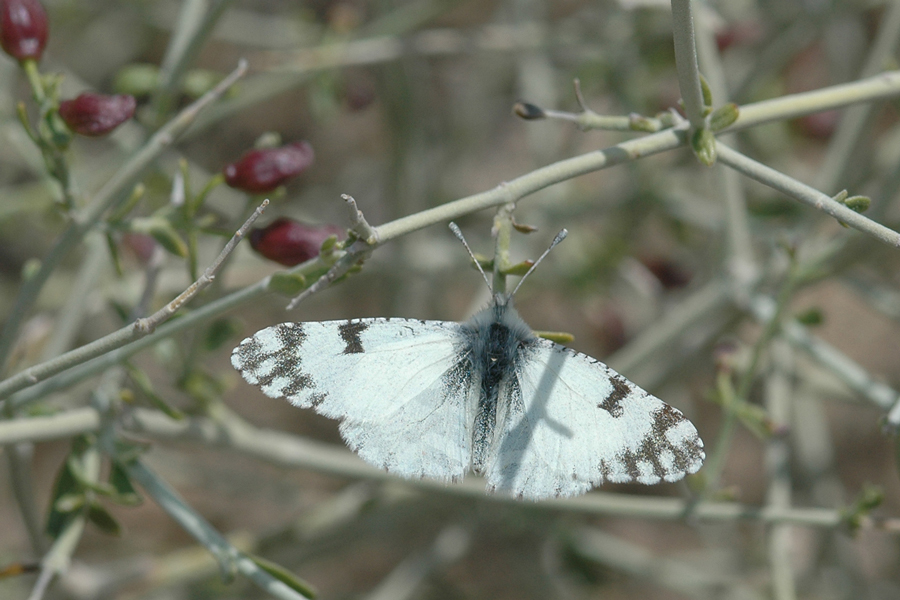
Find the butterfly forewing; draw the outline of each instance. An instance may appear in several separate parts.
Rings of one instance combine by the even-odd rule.
[[[503,381],[501,394],[509,399],[505,414],[497,419],[498,428],[486,475],[491,489],[533,499],[581,494],[606,481],[652,483],[677,480],[698,470],[704,457],[703,446],[695,428],[680,412],[626,380],[597,360],[546,340],[535,339],[524,348],[515,372]]]
[[[340,430],[348,445],[367,461],[404,477],[429,477],[447,481],[462,478],[469,466],[471,451],[471,424],[477,399],[472,397],[471,374],[457,345],[459,324],[451,322],[377,318],[325,322],[283,323],[260,331],[240,344],[232,353],[232,364],[249,383],[259,386],[270,397],[285,397],[298,407],[311,408],[328,417],[342,420]]]

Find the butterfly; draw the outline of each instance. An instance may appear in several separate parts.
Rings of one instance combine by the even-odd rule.
[[[676,481],[699,469],[705,457],[698,431],[682,413],[641,389],[596,359],[537,336],[515,310],[512,299],[518,287],[510,294],[495,293],[489,305],[464,323],[400,318],[363,318],[323,322],[283,323],[261,330],[235,347],[231,360],[244,379],[272,398],[286,398],[294,405],[340,421],[340,432],[347,445],[367,462],[402,477],[458,481],[471,470],[486,477],[487,491],[533,500],[579,495],[604,482],[651,484]],[[564,229],[531,270],[565,235]],[[469,249],[456,225],[450,224],[456,234]]]

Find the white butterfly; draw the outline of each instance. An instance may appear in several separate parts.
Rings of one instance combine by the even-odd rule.
[[[350,448],[368,462],[405,478],[433,478],[447,482],[460,480],[470,469],[486,477],[488,490],[535,500],[581,494],[606,481],[652,483],[677,480],[699,469],[706,455],[694,425],[679,412],[591,357],[535,336],[513,307],[511,294],[495,294],[490,305],[464,323],[394,318],[368,318],[326,322],[282,323],[262,330],[241,342],[232,355],[232,363],[245,379],[273,398],[283,397],[298,406],[341,421],[339,430]]]

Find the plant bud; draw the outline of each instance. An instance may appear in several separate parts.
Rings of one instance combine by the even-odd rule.
[[[28,59],[40,60],[46,44],[48,33],[47,15],[42,5],[36,0],[0,0],[0,44],[5,52],[17,60],[22,61]]]
[[[105,135],[133,116],[136,108],[136,101],[134,97],[129,95],[108,95],[89,93],[82,93],[76,98],[60,102],[59,113],[61,117],[71,130],[78,134],[92,137]]]
[[[314,156],[312,147],[305,140],[277,148],[257,149],[244,154],[239,160],[225,167],[223,171],[228,186],[252,193],[263,193],[270,192],[307,169],[312,164]]]
[[[334,235],[341,239],[346,238],[346,231],[334,225],[311,226],[287,217],[280,217],[264,228],[254,228],[249,235],[249,241],[252,248],[264,257],[286,266],[293,266],[299,264],[319,255],[321,246],[325,240]]]

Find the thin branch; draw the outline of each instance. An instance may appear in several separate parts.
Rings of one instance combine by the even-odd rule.
[[[863,102],[867,102],[894,97],[900,94],[900,71],[890,71],[868,78],[807,92],[786,95],[771,99],[741,106],[738,119],[730,126],[716,133],[728,133],[779,120],[787,120]]]
[[[789,509],[791,504],[790,444],[783,433],[789,430],[791,423],[791,399],[793,395],[791,380],[792,354],[791,348],[782,340],[776,340],[771,344],[772,372],[766,380],[766,409],[777,433],[768,440],[766,458],[770,481],[766,504],[774,509]],[[768,541],[769,559],[774,599],[779,600],[795,600],[796,594],[792,564],[794,531],[791,525],[779,523],[772,526]]]
[[[900,247],[900,234],[854,211],[821,192],[793,178],[754,160],[720,143],[718,147],[718,157],[721,162],[752,178],[831,216],[848,225],[895,247]]]
[[[41,290],[61,260],[67,257],[88,232],[96,225],[106,212],[127,199],[125,193],[157,156],[174,142],[178,135],[186,129],[203,109],[222,95],[246,72],[247,62],[241,60],[237,68],[210,91],[186,108],[150,138],[146,144],[120,168],[94,196],[92,203],[79,214],[75,215],[71,224],[57,241],[53,248],[41,263],[40,269],[22,285],[13,308],[7,317],[0,338],[0,374],[6,370],[13,345],[27,314],[33,306]]]
[[[469,477],[459,484],[447,486],[440,482],[426,479],[403,480],[365,463],[349,450],[272,430],[258,429],[230,415],[214,421],[202,417],[174,421],[154,411],[140,409],[131,413],[124,423],[126,429],[161,439],[201,442],[210,446],[224,448],[283,467],[309,469],[342,477],[366,479],[380,481],[403,481],[406,485],[452,495],[516,504],[534,509],[590,514],[602,514],[664,520],[681,520],[684,516],[687,503],[680,499],[597,492],[578,497],[528,504],[500,495],[485,495],[484,481]],[[842,525],[843,517],[839,510],[819,508],[801,508],[779,509],[728,503],[705,502],[698,504],[691,516],[706,521],[727,521],[742,520],[791,523],[814,527],[836,528]],[[862,521],[865,527],[900,533],[900,519],[868,519]]]
[[[864,133],[869,130],[868,125],[876,107],[875,103],[863,103],[851,107],[845,111],[829,144],[827,153],[819,168],[814,182],[816,187],[828,191],[833,190],[844,177],[846,169],[851,163],[850,159]],[[859,77],[870,77],[882,71],[893,57],[900,31],[900,2],[890,2],[888,6],[886,15],[882,17],[878,32]]]
[[[900,400],[900,393],[889,386],[875,379],[861,366],[843,353],[824,341],[810,334],[806,328],[794,320],[786,320],[781,327],[781,333],[790,343],[808,354],[851,389],[883,410],[888,411]],[[770,298],[759,295],[751,299],[749,308],[760,322],[769,322],[774,314],[776,303]]]
[[[213,263],[206,270],[202,276],[174,299],[150,317],[137,319],[133,324],[44,363],[31,367],[0,383],[0,398],[4,398],[15,392],[37,383],[65,370],[121,347],[150,334],[161,324],[173,316],[180,308],[213,282],[215,278],[215,274],[258,217],[262,214],[269,202],[265,199],[226,245]]]
[[[215,556],[226,573],[230,572],[232,566],[239,572],[243,574],[272,596],[285,600],[303,600],[307,598],[258,566],[253,560],[236,548],[198,513],[191,508],[177,493],[140,461],[135,461],[125,466],[129,474],[176,522],[209,550]]]
[[[671,0],[673,24],[674,44],[676,68],[678,76],[679,86],[686,114],[693,130],[705,127],[704,106],[697,56],[691,0]]]

